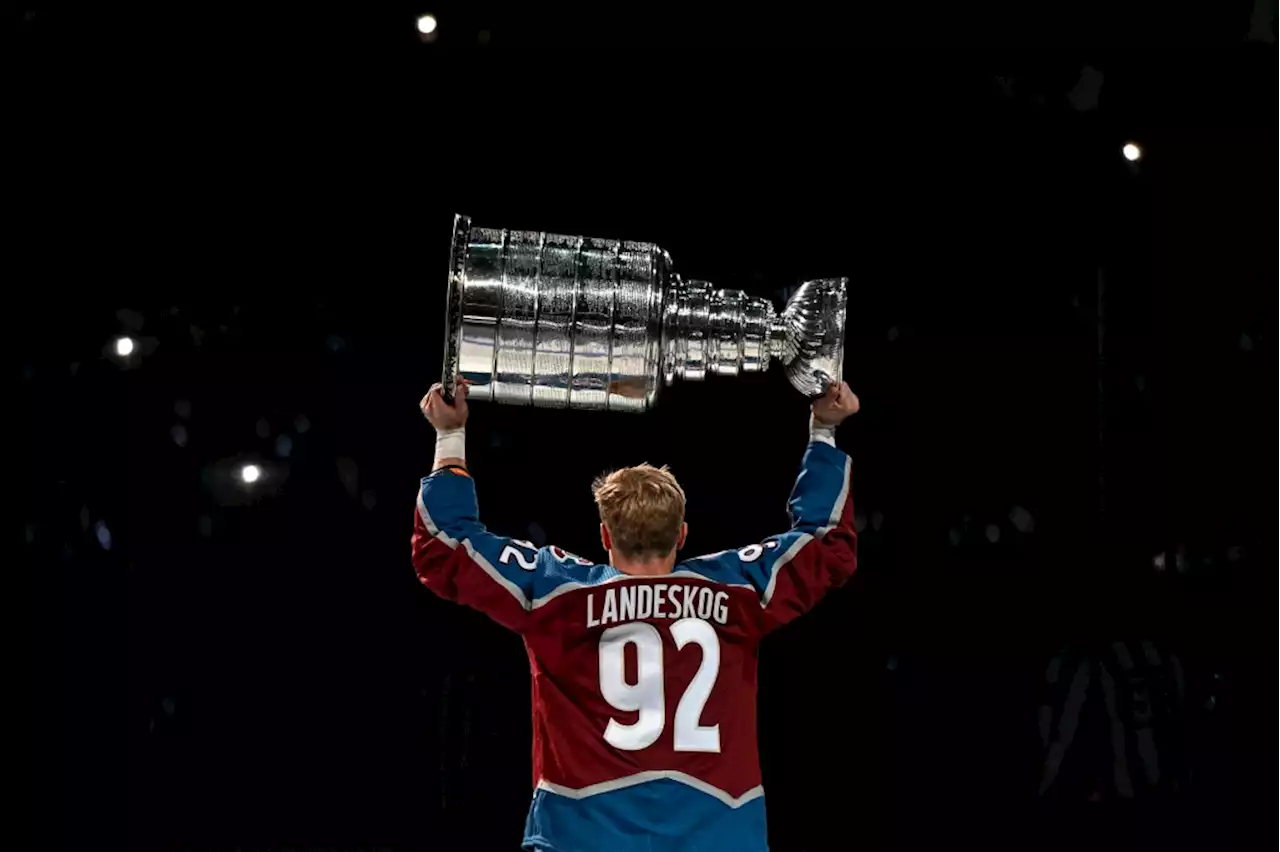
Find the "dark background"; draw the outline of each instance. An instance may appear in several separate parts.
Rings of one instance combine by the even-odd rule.
[[[456,2],[151,8],[28,2],[19,13],[8,133],[10,313],[25,437],[21,508],[30,621],[32,838],[35,848],[234,849],[512,849],[530,796],[528,674],[518,638],[421,590],[409,567],[412,491],[432,460],[433,435],[414,406],[439,373],[448,230],[455,211],[486,224],[658,241],[686,274],[776,298],[808,276],[851,276],[846,373],[864,408],[838,439],[854,458],[862,568],[849,586],[766,644],[761,665],[761,742],[773,849],[1046,848],[1273,848],[1275,504],[1269,477],[1274,429],[1277,143],[1275,6],[1228,2],[993,9],[812,11],[790,5],[697,14],[634,5],[581,12]],[[805,438],[805,403],[778,373],[669,388],[656,411],[639,417],[473,406],[468,449],[488,526],[599,556],[589,482],[600,470],[644,460],[670,465],[688,491],[692,552],[739,546],[777,531]],[[1111,746],[1097,693],[1062,771],[1042,790],[1047,751],[1037,720],[1064,703],[1049,685],[1051,661],[1095,659],[1142,639],[1180,661],[1186,684],[1154,689],[1163,777],[1125,797],[1110,782]],[[232,476],[246,459],[265,465],[266,481],[246,490]],[[435,41],[419,39],[413,18],[429,10],[441,21]],[[112,356],[119,334],[139,341],[135,357]],[[1147,154],[1137,165],[1119,156],[1129,139]]]

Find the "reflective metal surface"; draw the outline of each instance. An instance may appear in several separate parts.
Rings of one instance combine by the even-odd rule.
[[[703,380],[708,373],[725,376],[767,370],[772,359],[780,360],[792,385],[811,397],[841,378],[847,279],[822,279],[803,283],[779,316],[770,301],[699,281],[684,281],[672,271],[670,256],[652,243],[593,239],[536,232],[474,227],[468,217],[455,218],[447,299],[444,386],[450,399],[459,376],[471,382],[469,399],[509,404],[642,412],[654,404],[661,387],[677,380]]]
[[[847,298],[847,278],[807,280],[790,297],[771,339],[771,354],[783,363],[790,384],[810,397],[822,394],[831,382],[842,380],[843,351]]]

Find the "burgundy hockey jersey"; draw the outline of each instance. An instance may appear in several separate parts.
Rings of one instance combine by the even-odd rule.
[[[540,547],[491,533],[479,522],[475,484],[469,475],[445,469],[421,480],[413,539],[413,564],[422,583],[440,596],[478,609],[524,638],[532,674],[534,796],[525,831],[525,850],[637,852],[754,852],[767,849],[763,794],[757,749],[756,704],[758,644],[764,635],[810,609],[826,591],[847,581],[857,565],[848,455],[817,440],[808,447],[789,504],[792,529],[738,549],[680,561],[668,576],[632,576],[553,547]]]

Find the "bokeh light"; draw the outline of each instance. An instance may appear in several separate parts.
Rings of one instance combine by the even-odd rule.
[[[112,538],[110,530],[105,521],[99,520],[95,526],[95,536],[100,546],[104,550],[111,550],[112,546]]]
[[[1143,152],[1140,146],[1132,142],[1128,142],[1122,148],[1122,154],[1129,162],[1136,162],[1143,156]]]
[[[114,347],[116,353],[119,357],[126,358],[133,354],[136,348],[135,340],[128,336],[122,336],[116,339]]]
[[[246,484],[253,484],[259,481],[262,476],[262,470],[257,464],[246,464],[241,467],[239,474],[242,481]]]
[[[1035,527],[1035,520],[1030,511],[1021,506],[1015,505],[1010,511],[1009,516],[1009,520],[1017,531],[1021,533],[1028,534],[1034,531]]]
[[[435,33],[438,27],[438,22],[434,15],[429,14],[425,14],[418,17],[417,22],[417,29],[420,34],[425,35],[430,35]]]

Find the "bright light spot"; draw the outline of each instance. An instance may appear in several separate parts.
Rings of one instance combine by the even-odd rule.
[[[110,550],[112,546],[112,539],[110,531],[105,522],[100,520],[95,526],[95,535],[100,546],[105,550]]]
[[[1141,148],[1136,144],[1131,142],[1125,144],[1122,149],[1123,156],[1130,162],[1135,162],[1141,158],[1143,153]]]
[[[135,341],[130,337],[126,336],[122,336],[115,341],[115,351],[118,356],[123,357],[128,357],[135,351]]]
[[[438,26],[437,20],[433,15],[428,14],[420,16],[417,20],[417,26],[418,32],[424,35],[429,35],[435,32]]]
[[[245,464],[240,471],[240,476],[243,482],[247,484],[252,484],[258,481],[262,475],[262,470],[258,465],[252,464]]]

